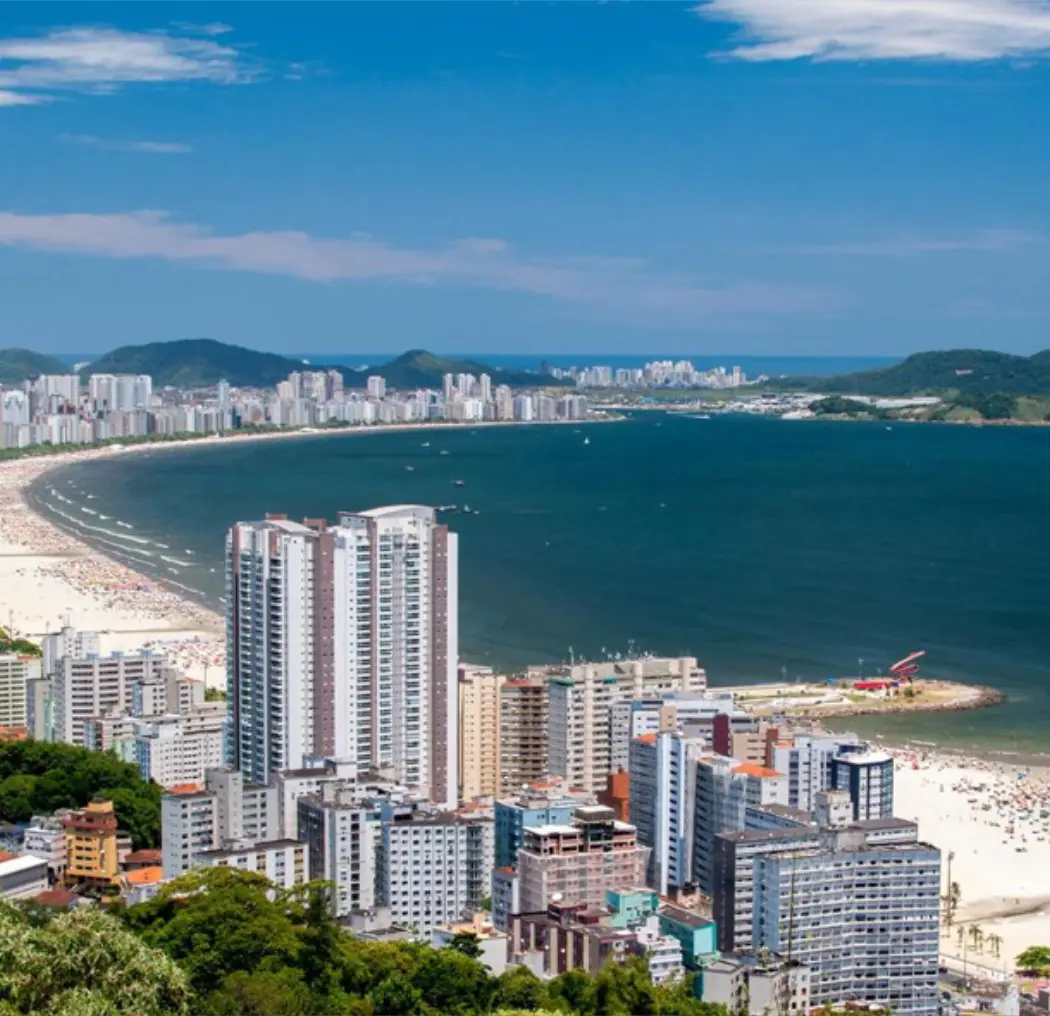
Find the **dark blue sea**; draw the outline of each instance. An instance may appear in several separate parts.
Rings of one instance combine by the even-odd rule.
[[[1001,708],[969,713],[864,721],[879,732],[978,747],[1045,749],[1050,705],[1050,429],[789,421],[727,417],[699,420],[656,413],[608,424],[486,428],[383,434],[357,433],[140,453],[71,466],[39,480],[32,497],[41,505],[65,508],[83,536],[160,578],[177,581],[215,604],[222,593],[223,532],[231,522],[275,511],[318,518],[393,502],[468,503],[474,513],[444,516],[461,537],[461,644],[464,657],[509,669],[537,662],[634,650],[698,655],[715,683],[879,673],[912,650],[926,649],[925,674],[1001,687],[1010,699]],[[106,524],[54,500],[51,486],[113,519]]]

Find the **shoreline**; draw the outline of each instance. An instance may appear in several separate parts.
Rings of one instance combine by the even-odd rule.
[[[215,689],[225,690],[225,619],[220,613],[175,581],[143,574],[124,558],[94,546],[37,509],[28,498],[28,489],[44,476],[67,465],[148,452],[222,447],[232,443],[317,438],[459,428],[610,423],[621,418],[602,416],[576,421],[479,421],[466,423],[386,424],[215,435],[189,439],[87,447],[60,453],[29,455],[0,462],[0,626],[36,639],[69,621],[74,627],[102,632],[102,652],[131,652],[146,648],[168,655],[177,669]]]

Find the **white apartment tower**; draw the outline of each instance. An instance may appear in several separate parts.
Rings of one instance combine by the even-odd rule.
[[[458,635],[457,540],[427,507],[408,505],[340,515],[335,526],[314,519],[299,525],[279,516],[233,526],[227,538],[228,665],[232,760],[253,781],[263,782],[275,771],[301,768],[309,757],[339,757],[370,769],[390,767],[397,782],[446,805],[457,801],[457,675]]]

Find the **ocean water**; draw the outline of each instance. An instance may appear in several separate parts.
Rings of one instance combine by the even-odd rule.
[[[216,604],[222,593],[223,537],[229,523],[275,511],[314,517],[398,502],[469,505],[475,512],[442,516],[460,534],[461,652],[466,658],[500,667],[633,650],[697,655],[716,684],[877,673],[913,650],[926,649],[923,674],[998,686],[1009,696],[1006,705],[991,710],[850,722],[867,731],[982,748],[1041,750],[1050,737],[1050,429],[786,421],[729,417],[702,420],[641,413],[622,423],[344,434],[149,452],[66,467],[39,480],[30,496],[58,521],[161,578],[176,581]]]

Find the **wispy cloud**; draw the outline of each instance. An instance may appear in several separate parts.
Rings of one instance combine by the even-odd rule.
[[[113,140],[85,134],[60,134],[59,139],[64,142],[100,150],[138,152],[157,154],[185,154],[194,151],[193,147],[187,143],[151,140]]]
[[[925,60],[980,61],[1014,57],[1031,58],[1050,56],[1050,0],[704,0],[693,10],[705,18],[733,23],[741,27],[739,42],[727,55],[743,60],[768,61],[808,58],[819,60]]]
[[[949,237],[926,237],[911,235],[902,235],[884,239],[856,242],[843,242],[793,247],[789,252],[799,254],[906,258],[932,254],[978,252],[1011,252],[1045,240],[1040,234],[1014,229],[986,229],[972,234]]]
[[[179,222],[163,211],[138,211],[129,213],[37,215],[0,212],[0,245],[126,259],[155,259],[219,269],[273,274],[321,283],[376,281],[420,286],[459,285],[531,293],[592,308],[623,318],[701,328],[716,319],[750,319],[779,314],[824,314],[839,307],[839,295],[821,288],[752,282],[719,282],[653,274],[637,261],[618,259],[548,259],[522,257],[503,239],[470,237],[433,249],[396,247],[367,236],[316,238],[300,231],[269,231],[221,235],[199,224]]]
[[[106,27],[73,27],[57,29],[38,37],[0,38],[0,94],[9,97],[6,105],[39,103],[50,100],[63,93],[76,92],[107,94],[133,83],[205,82],[218,85],[242,84],[259,78],[259,64],[246,58],[241,49],[220,43],[210,35],[182,32],[128,32]]]

